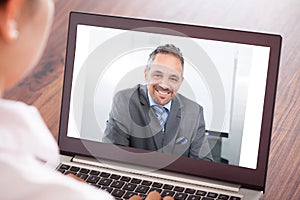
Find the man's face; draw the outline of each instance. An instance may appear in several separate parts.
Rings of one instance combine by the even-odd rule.
[[[182,73],[182,67],[180,59],[175,56],[171,54],[166,54],[158,53],[150,66],[149,70],[145,69],[145,78],[147,85],[148,90],[150,95],[156,103],[163,106],[173,99],[178,91],[183,80]]]

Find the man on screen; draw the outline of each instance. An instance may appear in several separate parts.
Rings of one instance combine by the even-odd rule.
[[[202,106],[177,93],[183,80],[184,60],[180,49],[171,44],[168,44],[157,48],[150,54],[146,68],[144,71],[146,85],[137,85],[136,87],[119,91],[114,97],[112,107],[104,134],[103,141],[119,145],[166,153],[194,158],[212,160],[210,150],[205,133],[205,125]]]

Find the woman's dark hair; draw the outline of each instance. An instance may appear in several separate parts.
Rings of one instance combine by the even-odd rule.
[[[0,0],[0,6],[5,5],[8,1],[9,0]]]

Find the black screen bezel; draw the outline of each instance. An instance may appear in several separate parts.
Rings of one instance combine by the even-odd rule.
[[[220,41],[263,46],[270,47],[270,53],[264,102],[269,102],[264,104],[261,131],[261,136],[259,144],[258,160],[256,169],[252,169],[229,165],[185,158],[180,158],[163,169],[213,179],[225,181],[242,185],[244,187],[264,191],[265,187],[269,151],[272,128],[279,64],[282,37],[279,35],[226,29],[174,23],[114,16],[87,13],[71,12],[69,18],[69,23],[67,45],[64,80],[62,99],[61,115],[59,131],[59,147],[62,154],[91,156],[86,147],[96,153],[94,157],[129,163],[142,165],[154,168],[158,166],[161,159],[166,160],[171,159],[172,156],[159,153],[153,155],[145,158],[144,154],[139,158],[131,156],[125,153],[124,149],[131,152],[146,152],[143,150],[121,147],[119,152],[110,144],[98,143],[98,142],[68,137],[67,134],[69,111],[72,82],[72,76],[76,45],[76,38],[77,26],[78,24],[129,30],[145,27],[159,27],[174,30],[184,34],[189,37]]]

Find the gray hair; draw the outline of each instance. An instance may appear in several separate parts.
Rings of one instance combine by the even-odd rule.
[[[166,45],[159,46],[150,54],[148,59],[148,63],[146,67],[147,71],[148,70],[150,69],[150,65],[153,61],[155,59],[156,55],[160,53],[163,54],[171,54],[178,58],[181,62],[182,68],[182,72],[183,74],[184,66],[184,59],[182,53],[179,48],[172,44],[164,44]]]

